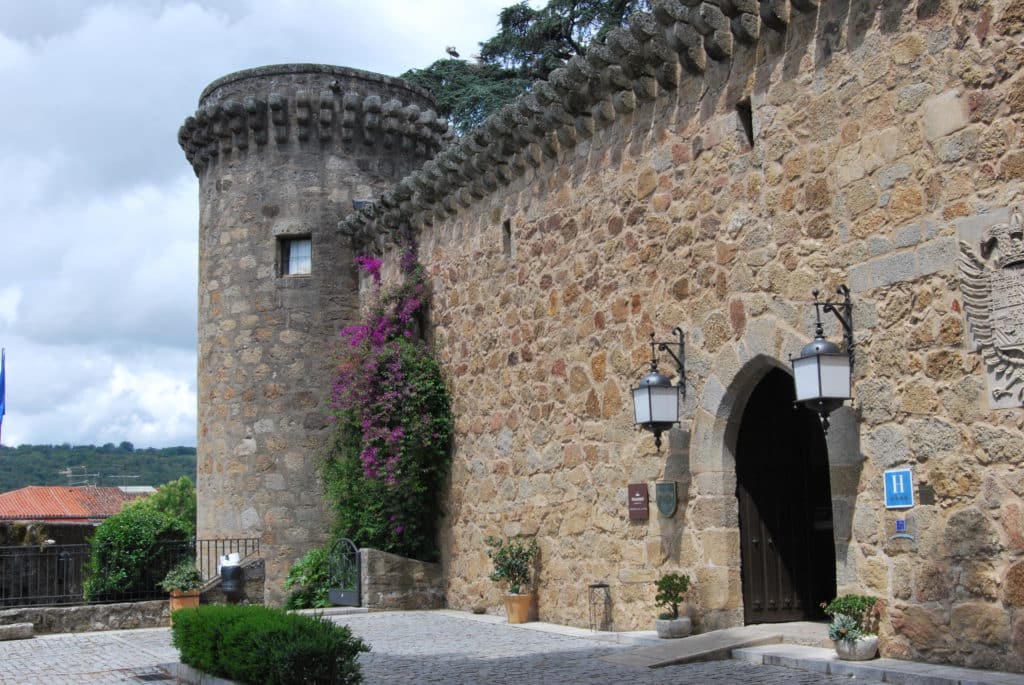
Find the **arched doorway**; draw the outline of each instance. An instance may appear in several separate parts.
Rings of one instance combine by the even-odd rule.
[[[836,589],[831,497],[826,443],[817,416],[804,408],[795,409],[792,376],[779,369],[772,369],[756,386],[744,410],[737,437],[736,458],[737,491],[741,545],[741,573],[745,624],[824,618],[818,603],[832,599]]]

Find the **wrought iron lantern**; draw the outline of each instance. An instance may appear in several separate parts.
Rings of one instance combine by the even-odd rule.
[[[678,420],[680,395],[685,396],[684,338],[682,330],[677,326],[672,332],[679,338],[677,355],[670,347],[671,342],[659,342],[654,340],[654,332],[650,334],[651,357],[650,368],[647,374],[632,391],[635,417],[635,424],[654,433],[656,448],[660,450],[662,433],[670,429]],[[670,379],[658,370],[657,351],[667,352],[676,363],[679,376],[679,383],[674,387]]]
[[[854,361],[854,343],[852,331],[852,305],[848,286],[842,285],[837,288],[837,293],[843,297],[842,301],[818,301],[819,290],[812,291],[816,313],[815,338],[802,349],[799,357],[791,359],[797,401],[818,414],[823,430],[827,433],[829,426],[829,414],[851,398],[852,372]],[[825,338],[821,318],[821,311],[834,313],[841,325],[846,349],[842,351],[839,346]]]

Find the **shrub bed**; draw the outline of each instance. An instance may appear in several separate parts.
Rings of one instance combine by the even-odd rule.
[[[287,613],[281,610],[256,606],[210,605],[175,611],[171,642],[179,651],[182,663],[212,675],[237,681],[270,685],[300,683],[348,684],[361,682],[362,678],[357,658],[360,652],[369,651],[369,647],[346,627],[337,625],[323,618]]]

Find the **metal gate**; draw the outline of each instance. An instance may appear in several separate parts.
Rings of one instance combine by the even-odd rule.
[[[361,588],[359,551],[350,539],[342,538],[333,543],[329,554],[331,578],[335,586],[329,589],[329,600],[332,605],[339,606],[360,606],[360,600]]]

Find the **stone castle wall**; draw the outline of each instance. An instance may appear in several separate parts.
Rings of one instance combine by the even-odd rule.
[[[848,283],[853,291],[857,348],[854,408],[837,411],[828,438],[838,587],[884,597],[883,654],[1021,671],[1024,663],[1024,475],[1020,465],[1024,431],[1021,409],[991,409],[982,354],[967,340],[957,235],[975,223],[995,220],[1021,200],[1024,2],[931,0],[873,5],[843,2],[685,2],[657,1],[656,10],[567,68],[382,196],[375,212],[350,216],[345,229],[368,243],[406,221],[420,230],[421,257],[431,274],[433,333],[454,396],[456,439],[442,543],[449,607],[500,606],[500,591],[487,578],[486,535],[535,534],[541,543],[540,619],[586,626],[588,583],[610,583],[616,629],[650,628],[656,576],[677,569],[691,574],[696,622],[704,630],[743,621],[735,466],[736,425],[754,385],[770,368],[785,368],[812,334],[810,292]],[[629,389],[642,376],[652,330],[665,340],[676,324],[686,332],[687,394],[680,425],[661,454],[632,424]],[[676,515],[633,524],[627,519],[626,484],[666,479],[679,482],[681,502]],[[883,508],[881,473],[892,466],[911,466],[917,481],[918,505],[902,514]],[[913,540],[891,538],[896,517],[905,518]]]
[[[350,241],[337,231],[337,219],[352,211],[353,200],[370,198],[398,181],[435,152],[447,125],[437,119],[427,93],[395,79],[344,68],[315,65],[284,65],[239,72],[216,81],[203,93],[198,111],[182,125],[179,140],[200,181],[198,437],[198,533],[200,537],[259,537],[266,561],[266,600],[272,604],[281,601],[283,580],[292,562],[326,537],[329,529],[316,468],[328,430],[326,410],[331,389],[333,340],[358,307],[358,288]],[[281,276],[281,238],[308,235],[312,241],[312,273]]]

